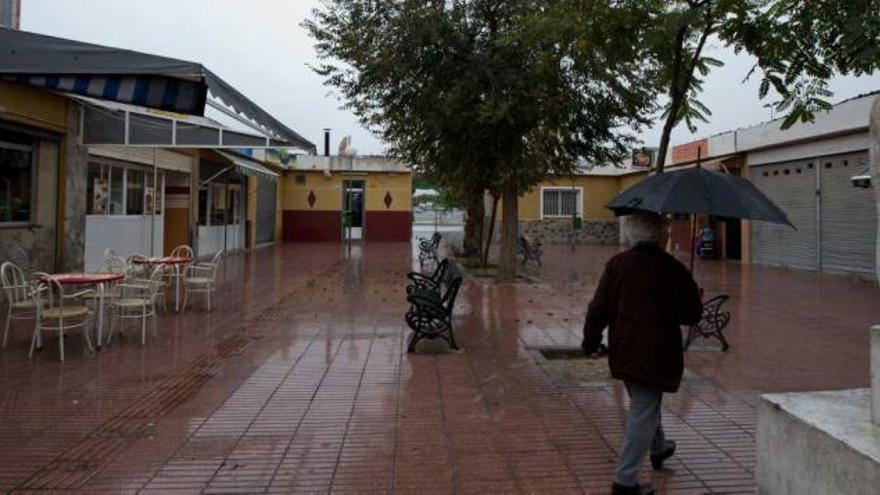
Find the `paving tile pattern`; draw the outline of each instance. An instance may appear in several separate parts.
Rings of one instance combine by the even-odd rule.
[[[411,247],[405,244],[333,245],[284,245],[228,259],[217,309],[209,314],[199,306],[180,315],[163,314],[144,348],[135,332],[94,356],[78,354],[77,339],[68,340],[69,361],[60,363],[52,340],[33,362],[26,359],[28,328],[17,325],[10,347],[0,354],[0,492],[174,493],[608,493],[628,400],[621,384],[560,381],[550,374],[531,348],[539,345],[577,345],[585,308],[604,263],[616,250],[605,247],[549,247],[543,268],[529,268],[530,283],[496,286],[474,278],[466,283],[456,311],[457,336],[464,352],[444,355],[405,355],[404,277],[411,265]],[[681,391],[664,398],[664,425],[680,447],[664,471],[641,473],[664,493],[754,493],[754,444],[757,396],[762,392],[867,386],[867,327],[878,319],[877,289],[859,282],[722,263],[698,264],[697,278],[708,293],[731,293],[731,352],[721,354],[713,342],[700,342],[687,356],[688,374]]]

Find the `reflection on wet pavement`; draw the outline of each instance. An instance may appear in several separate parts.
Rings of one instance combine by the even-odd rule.
[[[96,356],[72,354],[61,364],[50,345],[32,362],[25,359],[30,328],[17,324],[8,349],[0,354],[0,490],[195,492],[522,492],[607,492],[622,431],[626,397],[621,385],[603,380],[558,379],[529,348],[537,345],[577,345],[586,304],[612,248],[548,246],[543,268],[528,268],[533,283],[502,285],[467,282],[457,310],[457,336],[465,352],[442,355],[405,355],[405,273],[410,269],[412,246],[401,244],[290,244],[229,258],[214,313],[197,308],[178,315],[164,314],[144,349],[133,333]],[[698,265],[697,275],[708,294],[731,293],[730,353],[720,353],[715,342],[700,342],[687,354],[688,377],[680,393],[666,397],[664,417],[669,435],[679,441],[679,453],[662,473],[642,473],[667,493],[753,492],[755,409],[759,392],[858,387],[868,385],[867,328],[878,319],[877,289],[858,282],[716,262]]]

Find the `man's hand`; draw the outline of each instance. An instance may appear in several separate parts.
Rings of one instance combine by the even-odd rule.
[[[600,343],[593,345],[590,344],[585,341],[583,341],[581,345],[586,357],[588,358],[594,355],[600,356],[604,356],[607,352],[607,348],[604,344]]]

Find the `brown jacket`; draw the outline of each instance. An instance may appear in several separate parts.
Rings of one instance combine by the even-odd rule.
[[[675,392],[679,388],[684,366],[680,325],[690,325],[698,322],[702,313],[702,305],[697,285],[684,265],[655,244],[640,244],[618,255],[609,261],[589,307],[584,327],[584,348],[591,351],[596,349],[601,341],[603,330],[608,327],[609,366],[613,377],[660,389],[666,392]]]

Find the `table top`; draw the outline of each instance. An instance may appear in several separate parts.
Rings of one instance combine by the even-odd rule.
[[[120,273],[106,272],[73,272],[67,273],[52,274],[51,278],[62,285],[90,285],[121,280],[126,276]]]
[[[132,258],[132,263],[143,264],[161,264],[165,265],[176,264],[186,264],[194,261],[189,257],[177,257],[167,256],[165,257],[155,257],[151,258],[147,257],[140,257]]]

